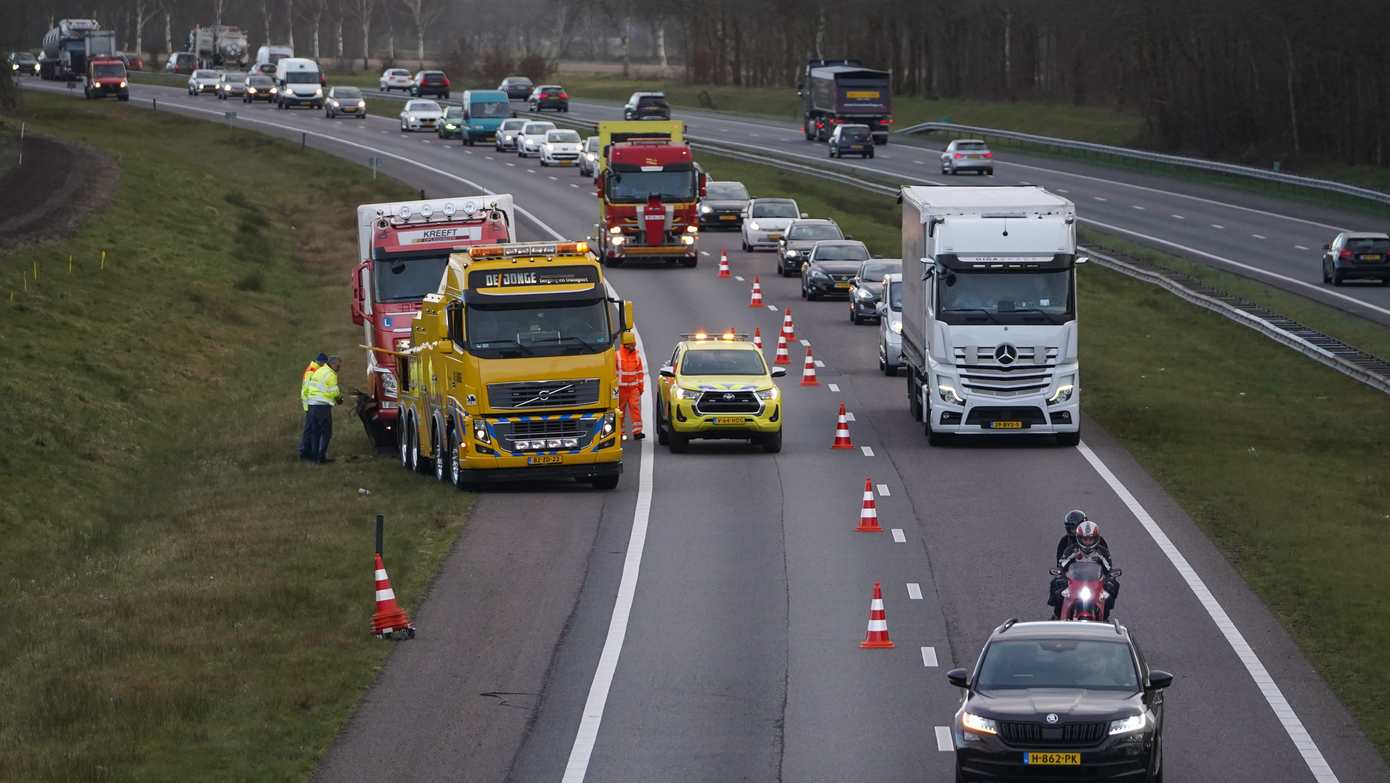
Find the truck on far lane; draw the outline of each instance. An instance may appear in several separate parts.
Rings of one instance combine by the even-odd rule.
[[[836,126],[843,124],[863,124],[869,127],[875,144],[886,144],[892,122],[892,76],[890,72],[863,67],[861,60],[847,59],[838,60],[814,59],[807,62],[798,85],[798,92],[803,108],[803,132],[807,140],[826,142]]]
[[[84,79],[88,69],[88,62],[95,57],[116,57],[115,31],[103,30],[95,19],[62,19],[44,36],[43,43],[43,57],[40,62],[40,75],[42,79],[73,81]]]

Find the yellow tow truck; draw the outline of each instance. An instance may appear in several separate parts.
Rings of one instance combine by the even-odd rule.
[[[438,292],[426,296],[413,322],[409,346],[394,352],[401,366],[401,416],[400,459],[403,466],[466,489],[487,482],[573,479],[605,490],[617,487],[622,467],[622,423],[618,406],[615,345],[620,334],[632,326],[632,303],[608,297],[600,265],[585,242],[481,245],[451,255]]]

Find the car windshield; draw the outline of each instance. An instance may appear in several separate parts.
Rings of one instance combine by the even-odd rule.
[[[99,77],[106,76],[120,76],[124,74],[124,68],[121,64],[113,63],[101,63],[93,65],[94,74]]]
[[[357,99],[362,97],[360,90],[354,87],[339,87],[334,90],[334,97],[342,99]]]
[[[585,150],[589,152],[598,152],[599,138],[592,136],[585,139]]]
[[[801,240],[826,240],[843,239],[842,234],[836,226],[827,224],[793,225],[788,234],[788,239]]]
[[[885,275],[901,271],[901,265],[896,263],[888,262],[875,262],[865,264],[861,271],[861,276],[865,281],[876,282],[881,282]]]
[[[767,372],[761,356],[755,351],[739,349],[687,350],[681,362],[680,373],[684,375],[763,375]]]
[[[447,119],[462,119],[463,115],[463,111],[462,107],[445,107],[444,112],[444,117]]]
[[[502,101],[490,100],[485,101],[472,102],[469,107],[472,114],[479,117],[497,117],[502,116],[510,111],[508,104]]]
[[[841,140],[846,141],[863,141],[869,138],[869,130],[865,127],[858,127],[856,128],[846,128],[841,131]]]
[[[951,322],[958,323],[982,320],[997,323],[1053,322],[1062,323],[1070,320],[1074,312],[1071,294],[1071,270],[1062,269],[1053,271],[1001,272],[945,270],[937,289],[941,316],[959,319]]]
[[[395,69],[387,71],[387,76],[391,77],[408,76],[408,71],[401,69]]]
[[[319,82],[319,74],[314,71],[291,71],[286,74],[285,82],[292,84],[314,84]]]
[[[707,198],[717,200],[747,200],[749,196],[748,191],[742,183],[734,182],[712,182],[707,185]]]
[[[578,144],[581,140],[577,131],[571,130],[551,130],[546,133],[546,141],[553,143],[567,143]]]
[[[869,253],[864,247],[857,245],[824,245],[817,248],[815,252],[815,260],[820,261],[861,261],[869,258]]]
[[[548,131],[555,129],[555,124],[547,122],[533,122],[525,125],[522,131],[523,135],[531,136],[534,135],[543,135]]]
[[[650,172],[612,172],[609,179],[608,200],[615,203],[639,203],[647,201],[650,195],[655,194],[664,201],[688,202],[696,199],[696,180],[693,170],[685,170]]]
[[[213,79],[218,77],[218,72],[214,71],[200,70],[194,72],[194,78],[199,79]]]
[[[229,82],[240,81],[246,78],[247,74],[240,72],[229,72],[223,74],[224,80]]]
[[[420,300],[427,294],[438,290],[448,259],[448,254],[405,259],[382,259],[374,262],[372,276],[377,302],[396,302]]]
[[[517,119],[504,120],[500,127],[500,130],[509,131],[515,131],[519,130],[524,126],[526,121]]]
[[[961,151],[985,151],[988,149],[986,144],[982,142],[958,142],[956,145],[956,150]]]
[[[787,218],[794,219],[799,217],[798,208],[796,204],[789,202],[760,202],[754,204],[751,210],[751,216],[755,218]]]
[[[1129,646],[1122,641],[1106,641],[1079,639],[1023,639],[991,642],[984,656],[974,686],[979,691],[1018,689],[1084,689],[1120,691],[1134,693],[1140,691],[1138,675]]]
[[[440,112],[439,105],[431,101],[413,101],[406,105],[406,111],[411,112]]]
[[[1356,253],[1385,253],[1390,252],[1390,239],[1383,238],[1361,237],[1352,237],[1347,239],[1345,245],[1346,249]]]
[[[519,306],[495,307],[469,304],[467,317],[468,351],[474,355],[489,358],[510,358],[528,356],[554,356],[598,353],[609,348],[612,340],[609,317],[610,310],[602,299],[586,301]]]
[[[902,312],[902,291],[903,283],[900,281],[895,281],[888,284],[888,302],[889,306],[893,311]]]

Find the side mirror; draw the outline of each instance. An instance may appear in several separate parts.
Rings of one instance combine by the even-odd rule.
[[[785,377],[787,373],[786,371],[786,367],[782,366],[774,366],[769,373],[772,378],[778,378]]]
[[[665,378],[675,378],[674,368],[669,365],[659,368],[659,376]]]
[[[1080,256],[1075,259],[1075,264],[1086,264],[1089,260],[1089,256]]]
[[[1322,247],[1324,251],[1329,251],[1332,249],[1331,248],[1330,244],[1326,244]]]
[[[962,668],[957,668],[948,671],[946,675],[948,682],[952,685],[961,688],[969,688],[969,683],[968,672]]]
[[[1063,573],[1060,568],[1054,568],[1049,569],[1049,573],[1053,576],[1059,576]]]
[[[888,311],[887,302],[881,301],[876,304],[875,309],[880,315],[886,315]]]
[[[801,212],[800,215],[801,218],[806,219],[804,218],[809,218],[809,213],[805,212]]]
[[[1122,569],[1114,569],[1109,572],[1109,576],[1116,578],[1120,577],[1123,573]]]
[[[843,237],[847,240],[853,240],[855,236],[847,234]]]
[[[1165,689],[1171,686],[1173,679],[1173,675],[1168,672],[1160,670],[1151,670],[1149,674],[1149,688],[1159,690]]]

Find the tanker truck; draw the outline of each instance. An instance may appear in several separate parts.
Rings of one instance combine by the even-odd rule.
[[[40,63],[40,75],[43,79],[71,81],[84,78],[89,59],[102,56],[113,57],[117,55],[114,31],[103,31],[95,19],[63,19],[44,36],[43,43],[43,57]]]
[[[233,66],[243,70],[248,63],[249,51],[249,43],[246,33],[238,27],[229,25],[210,25],[208,26],[196,26],[190,30],[188,37],[187,51],[193,52],[204,67],[228,67]]]

